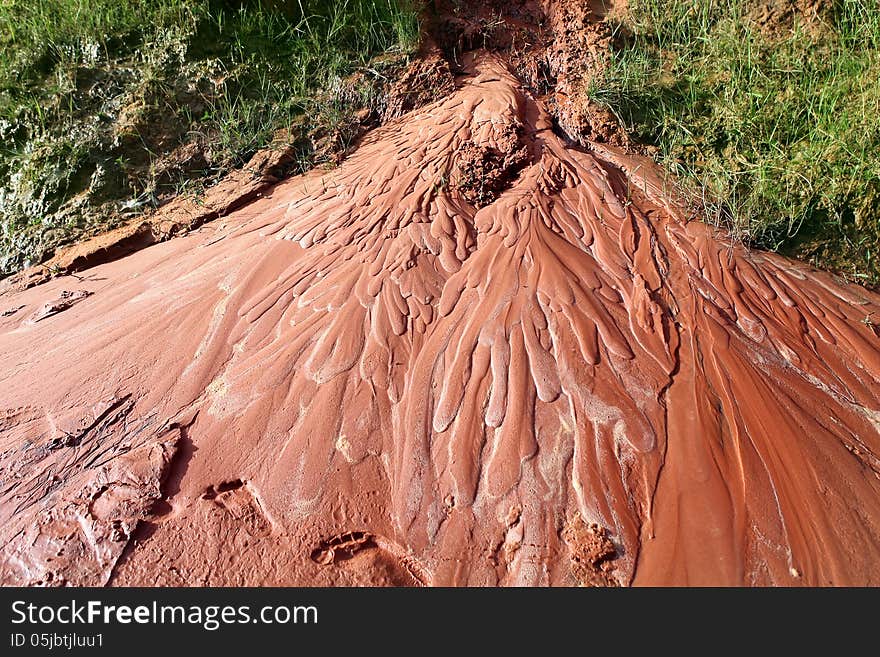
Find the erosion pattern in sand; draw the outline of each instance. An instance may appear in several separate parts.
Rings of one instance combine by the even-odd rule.
[[[5,584],[522,584],[880,584],[880,351],[873,321],[880,317],[879,297],[778,257],[744,251],[699,222],[683,223],[644,164],[598,146],[588,152],[572,148],[553,132],[548,116],[496,59],[481,54],[454,94],[377,131],[339,168],[291,180],[222,223],[87,272],[0,297],[0,344],[0,577]]]

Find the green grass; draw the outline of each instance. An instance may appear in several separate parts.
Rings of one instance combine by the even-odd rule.
[[[353,135],[354,111],[377,103],[383,64],[398,67],[418,41],[416,5],[404,0],[0,0],[0,276],[46,257],[58,245],[112,225],[183,190],[208,184],[244,162],[257,150],[278,139],[297,144],[301,169],[321,159],[320,142],[345,141]],[[341,144],[322,144],[328,152]]]
[[[619,23],[611,67],[605,76],[592,82],[591,97],[612,109],[636,139],[653,146],[675,180],[715,222],[726,225],[748,243],[805,258],[867,284],[880,283],[880,53],[880,5],[874,0],[835,0],[819,20],[806,21],[801,15],[773,24],[759,23],[757,8],[767,0],[629,0],[629,12]]]

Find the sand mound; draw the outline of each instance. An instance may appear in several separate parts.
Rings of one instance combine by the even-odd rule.
[[[0,297],[0,579],[7,584],[480,584],[880,584],[880,350],[873,318],[880,316],[880,297],[783,258],[745,251],[702,223],[683,223],[648,164],[606,147],[575,148],[554,133],[548,114],[496,57],[482,52],[469,60],[453,94],[374,131],[341,167],[280,183],[265,197],[190,235],[68,277]]]

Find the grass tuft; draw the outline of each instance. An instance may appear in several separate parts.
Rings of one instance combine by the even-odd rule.
[[[818,4],[819,14],[806,15],[795,10],[773,14],[767,10],[785,3],[753,0],[630,0],[628,14],[619,20],[612,66],[605,77],[592,82],[591,97],[614,111],[634,137],[657,148],[657,156],[680,183],[707,209],[715,222],[726,225],[748,243],[804,258],[868,284],[880,283],[880,78],[880,7],[875,0],[838,0]]]
[[[336,134],[341,141],[355,111],[375,102],[376,86],[368,76],[355,86],[342,81],[359,69],[376,70],[375,57],[398,61],[415,48],[419,30],[415,4],[402,0],[1,0],[0,5],[0,276],[45,257],[58,245],[112,225],[179,192],[197,188],[245,162],[254,152],[279,138],[297,144],[302,170],[321,158],[312,137],[317,133]]]

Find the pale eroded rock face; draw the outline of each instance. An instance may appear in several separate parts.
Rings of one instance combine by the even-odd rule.
[[[82,279],[63,278],[0,298],[0,337],[0,578],[7,584],[519,584],[878,584],[880,557],[880,348],[871,318],[880,317],[880,297],[780,257],[748,252],[699,222],[683,223],[648,165],[605,147],[575,150],[554,133],[546,112],[491,55],[477,55],[455,93],[373,132],[341,167],[288,181],[218,225],[89,270]],[[77,301],[35,321],[47,304],[73,297]],[[493,183],[474,198],[474,169]]]

